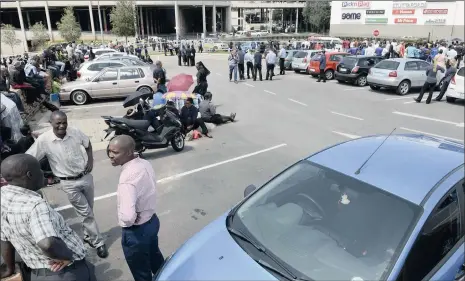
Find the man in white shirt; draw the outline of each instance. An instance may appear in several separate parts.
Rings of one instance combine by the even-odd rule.
[[[456,57],[458,53],[457,52],[452,46],[453,45],[449,46],[449,49],[446,54],[447,59],[451,60],[454,59],[456,58],[454,57]]]
[[[374,56],[375,52],[375,50],[370,42],[369,44],[365,51],[365,55],[368,56]]]
[[[250,79],[250,71],[252,74],[253,77],[253,56],[252,54],[253,50],[251,49],[246,51],[245,57],[244,59],[246,64],[247,70],[247,79]]]
[[[0,96],[0,102],[2,106],[1,117],[1,126],[7,127],[11,129],[11,139],[16,142],[20,140],[23,136],[21,132],[21,128],[24,124],[19,111],[16,105],[12,100],[7,97],[2,93]]]
[[[285,66],[284,68],[285,59],[287,56],[286,50],[285,49],[283,44],[279,53],[279,59],[280,71],[280,75],[285,75]]]
[[[270,48],[265,58],[267,64],[266,79],[271,81],[273,76],[274,76],[274,69],[277,57],[276,55],[271,48]]]
[[[66,48],[66,50],[68,57],[68,59],[72,59],[74,54],[74,49],[71,44],[70,42]]]

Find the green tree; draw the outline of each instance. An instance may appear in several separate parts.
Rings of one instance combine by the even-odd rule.
[[[1,39],[3,42],[11,47],[13,55],[15,53],[14,48],[14,47],[18,45],[22,42],[21,40],[17,38],[15,29],[12,25],[8,24],[4,25],[5,24],[2,24],[1,29]]]
[[[40,22],[36,22],[30,29],[32,33],[32,45],[36,50],[44,47],[46,41],[50,39],[49,38],[48,32],[44,25]]]
[[[324,31],[329,27],[331,14],[331,10],[330,1],[307,1],[303,13],[304,18],[305,22],[315,27],[318,32]]]
[[[126,42],[127,44],[127,36],[135,36],[136,31],[135,30],[135,26],[136,16],[133,4],[133,1],[125,0],[120,0],[116,2],[116,6],[112,8],[110,15],[110,20],[112,27],[112,33],[116,34],[116,35],[121,37],[125,37]]]
[[[75,41],[79,39],[81,35],[81,29],[80,25],[76,20],[73,9],[72,7],[66,7],[63,14],[61,20],[60,18],[60,22],[57,22],[57,26],[60,34],[63,39],[69,42]]]

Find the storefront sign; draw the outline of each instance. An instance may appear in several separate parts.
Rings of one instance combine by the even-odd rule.
[[[395,18],[394,21],[394,23],[401,24],[416,24],[417,22],[417,18]]]
[[[387,24],[388,22],[388,18],[365,18],[365,23],[368,24]]]
[[[423,14],[448,14],[448,9],[423,9]]]
[[[385,10],[366,10],[366,14],[369,15],[383,15],[385,14]]]
[[[393,7],[394,9],[398,9],[421,8],[426,8],[427,4],[426,1],[414,1],[412,2],[393,2]]]
[[[365,9],[369,9],[371,6],[371,1],[343,1],[341,5],[342,8],[354,8]]]
[[[426,21],[425,22],[426,25],[442,25],[446,24],[446,19],[444,18],[440,18],[442,19],[430,19]]]
[[[341,20],[360,20],[361,18],[361,13],[343,13],[341,18],[343,19]]]
[[[395,15],[411,15],[415,14],[415,9],[396,9],[392,11],[392,14]]]

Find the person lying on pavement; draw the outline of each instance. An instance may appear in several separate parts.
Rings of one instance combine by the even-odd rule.
[[[212,123],[217,125],[222,124],[229,122],[234,122],[236,114],[237,113],[232,113],[228,116],[221,115],[217,113],[216,112],[216,107],[217,106],[212,103],[212,94],[211,92],[207,92],[204,97],[204,100],[201,101],[199,105],[199,111],[201,115],[201,119],[206,123]]]

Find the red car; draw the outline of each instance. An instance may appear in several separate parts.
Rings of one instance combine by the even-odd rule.
[[[326,59],[326,66],[325,71],[326,79],[329,80],[333,79],[336,68],[338,64],[342,59],[344,57],[350,55],[349,53],[341,52],[327,52],[325,53]],[[313,77],[317,77],[319,75],[320,71],[319,63],[320,57],[322,54],[320,53],[314,56],[313,56],[308,67],[308,73],[310,73]]]

